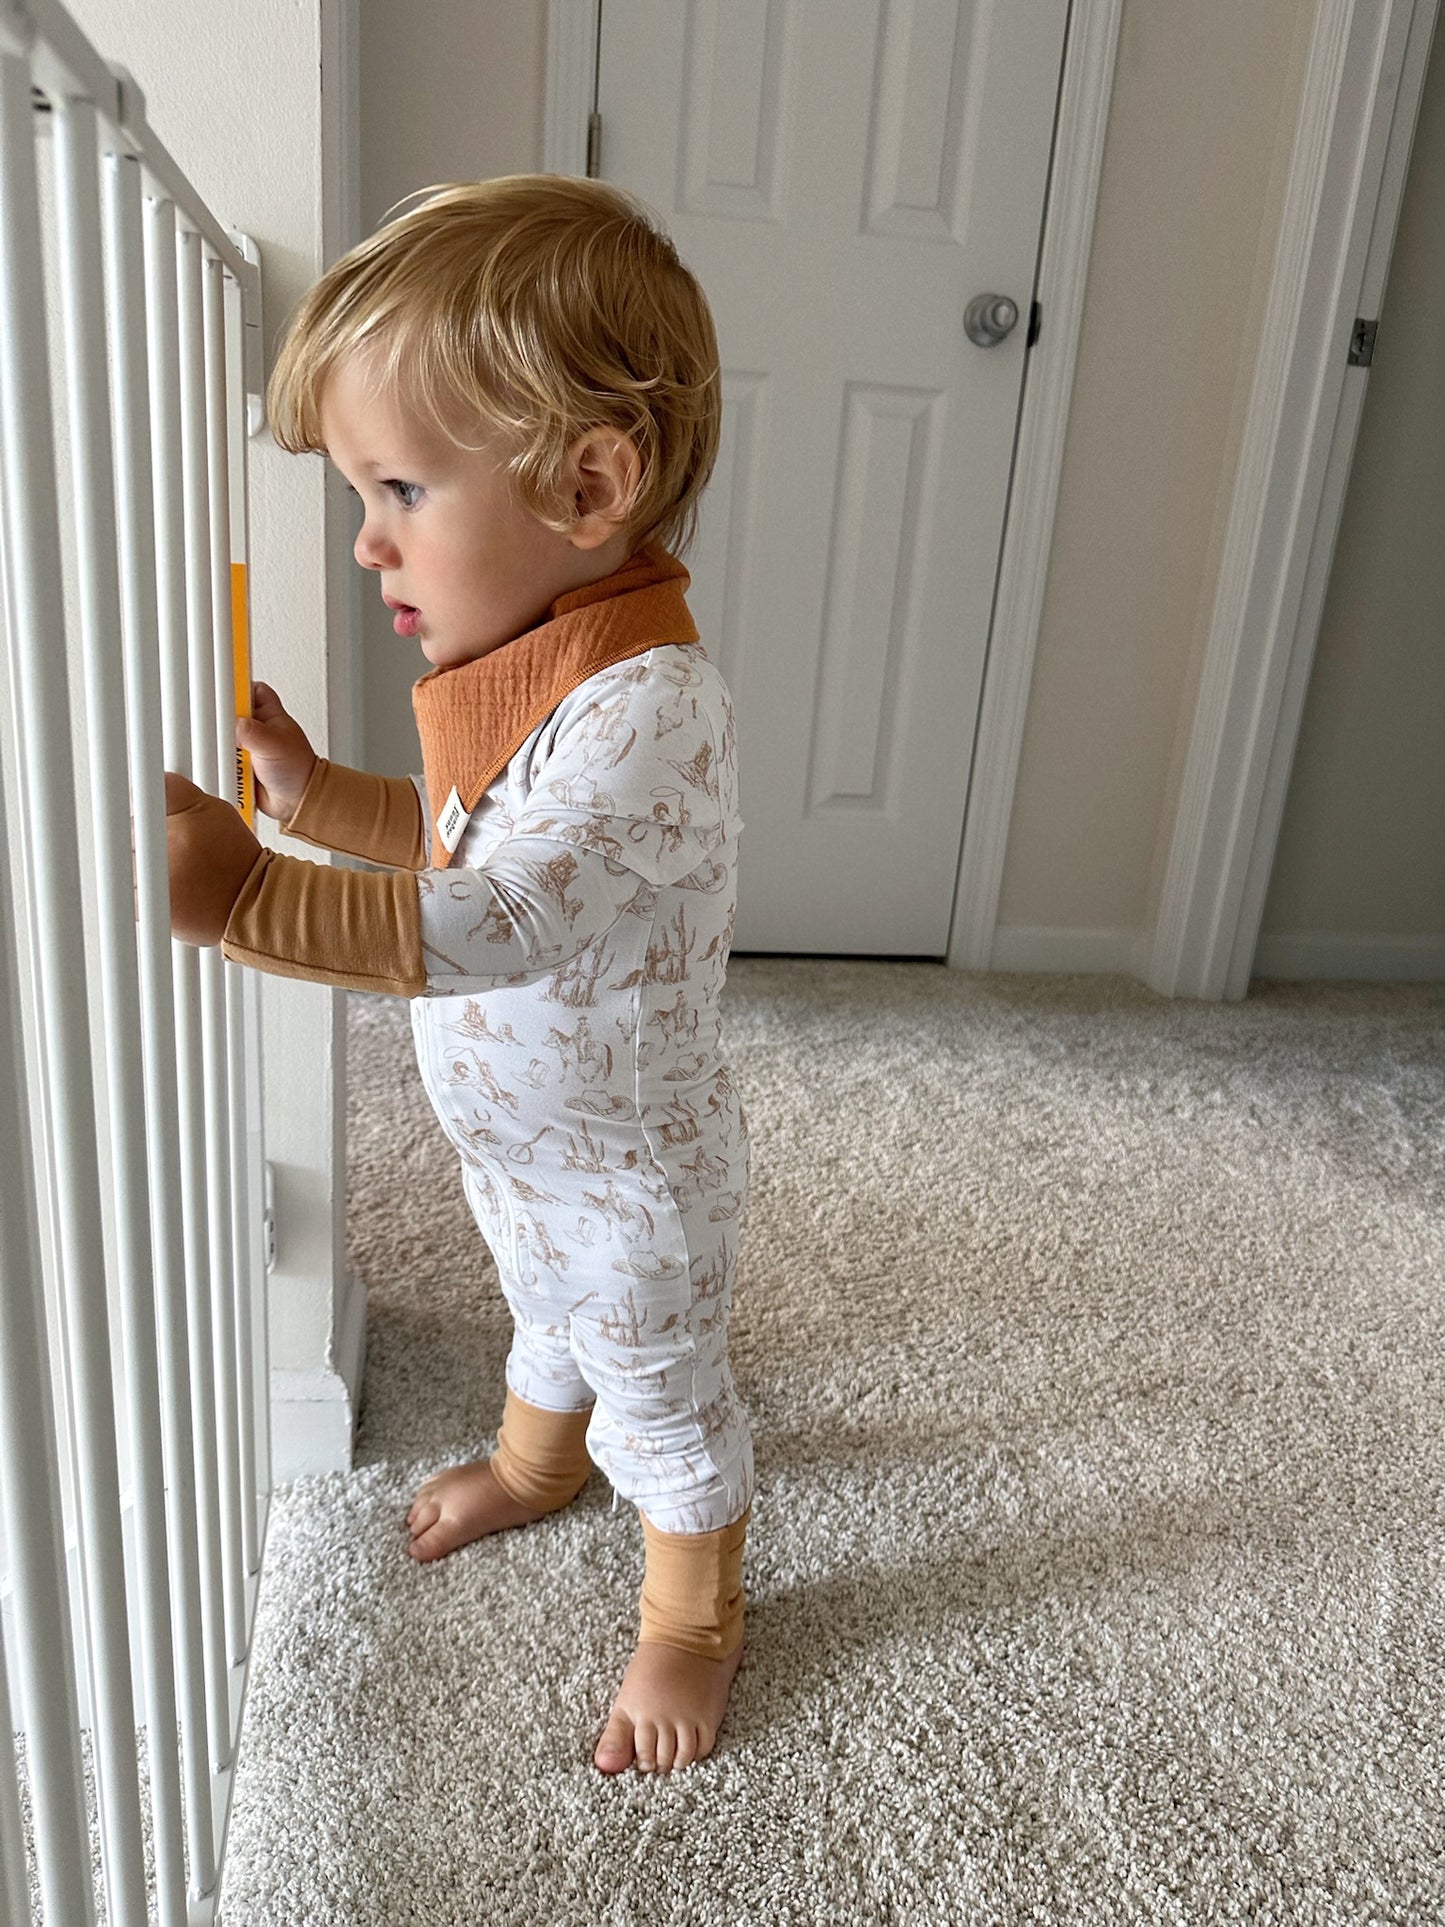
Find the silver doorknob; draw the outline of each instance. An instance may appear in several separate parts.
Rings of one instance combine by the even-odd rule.
[[[1008,297],[987,293],[978,296],[968,305],[964,320],[965,330],[972,342],[981,347],[990,347],[1002,342],[1017,324],[1019,312],[1015,303]]]

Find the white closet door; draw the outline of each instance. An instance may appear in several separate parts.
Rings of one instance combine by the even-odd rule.
[[[725,406],[723,445],[693,557],[693,611],[737,701],[743,819],[738,950],[937,956],[945,954],[1021,391],[1068,10],[1066,0],[602,0],[599,78],[602,173],[655,206],[711,299],[719,331]],[[977,346],[965,330],[965,310],[985,293],[1013,301],[1018,322],[997,345]]]

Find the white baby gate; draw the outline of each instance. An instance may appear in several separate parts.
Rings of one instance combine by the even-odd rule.
[[[256,980],[170,938],[162,769],[177,769],[213,793],[226,781],[249,810],[249,774],[233,748],[234,695],[247,684],[245,411],[258,409],[260,290],[254,251],[216,220],[145,123],[142,96],[124,70],[108,68],[56,0],[0,0],[0,559],[10,698],[0,750],[0,972],[0,1736],[0,1920],[73,1927],[96,1919],[92,1819],[108,1927],[177,1926],[214,1920],[270,1486]]]

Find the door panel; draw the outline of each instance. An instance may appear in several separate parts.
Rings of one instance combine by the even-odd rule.
[[[603,173],[657,208],[714,306],[723,363],[724,439],[692,557],[694,612],[737,702],[744,821],[737,948],[755,950],[941,956],[945,952],[1019,404],[1068,7],[1054,0],[603,0],[599,75]],[[1010,297],[1019,323],[998,346],[977,347],[963,330],[965,308],[982,291]]]

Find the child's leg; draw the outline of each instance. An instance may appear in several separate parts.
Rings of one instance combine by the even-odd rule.
[[[579,1493],[593,1470],[585,1441],[592,1408],[564,1412],[538,1407],[523,1400],[508,1386],[497,1450],[489,1463],[496,1481],[517,1501],[540,1515],[565,1507]]]
[[[737,1521],[708,1533],[670,1533],[660,1528],[645,1514],[641,1514],[646,1552],[641,1603],[640,1643],[664,1644],[712,1661],[727,1659],[742,1645],[744,1608],[742,1564],[750,1505]]]
[[[521,1287],[499,1255],[499,1278],[514,1319],[514,1340],[506,1365],[507,1390],[497,1449],[492,1457],[445,1469],[422,1485],[408,1515],[411,1556],[422,1562],[433,1560],[492,1532],[531,1523],[571,1502],[590,1476],[591,1462],[585,1442],[592,1412],[592,1395],[570,1352],[565,1317],[560,1324],[536,1294]],[[484,1184],[470,1167],[464,1167],[464,1186],[485,1236],[500,1244]]]
[[[574,1364],[598,1401],[588,1433],[588,1450],[621,1499],[636,1505],[653,1525],[668,1534],[707,1534],[738,1522],[752,1502],[754,1475],[750,1428],[733,1377],[726,1343],[739,1244],[736,1222],[710,1223],[705,1197],[664,1230],[662,1211],[653,1248],[663,1259],[679,1252],[675,1265],[656,1264],[657,1280],[643,1274],[642,1263],[608,1290],[593,1288],[571,1307],[569,1321]]]
[[[709,1225],[710,1246],[690,1261],[688,1288],[628,1284],[622,1305],[595,1297],[572,1314],[573,1343],[579,1366],[598,1396],[587,1445],[620,1494],[639,1506],[646,1557],[639,1641],[594,1758],[604,1772],[620,1771],[635,1759],[645,1770],[680,1767],[711,1752],[742,1652],[744,1596],[741,1566],[753,1489],[752,1442],[727,1358],[726,1329],[735,1257],[734,1228]],[[694,1213],[688,1232],[696,1238],[701,1228]]]
[[[732,1524],[705,1534],[667,1534],[642,1515],[646,1552],[639,1641],[615,1698],[593,1760],[604,1773],[618,1773],[635,1761],[641,1770],[668,1772],[707,1757],[713,1749],[743,1652],[743,1553],[750,1508]]]
[[[591,1409],[566,1413],[530,1406],[509,1389],[496,1453],[490,1458],[444,1469],[422,1485],[408,1514],[411,1556],[424,1563],[493,1532],[532,1523],[571,1502],[588,1480],[592,1466],[584,1443]]]

